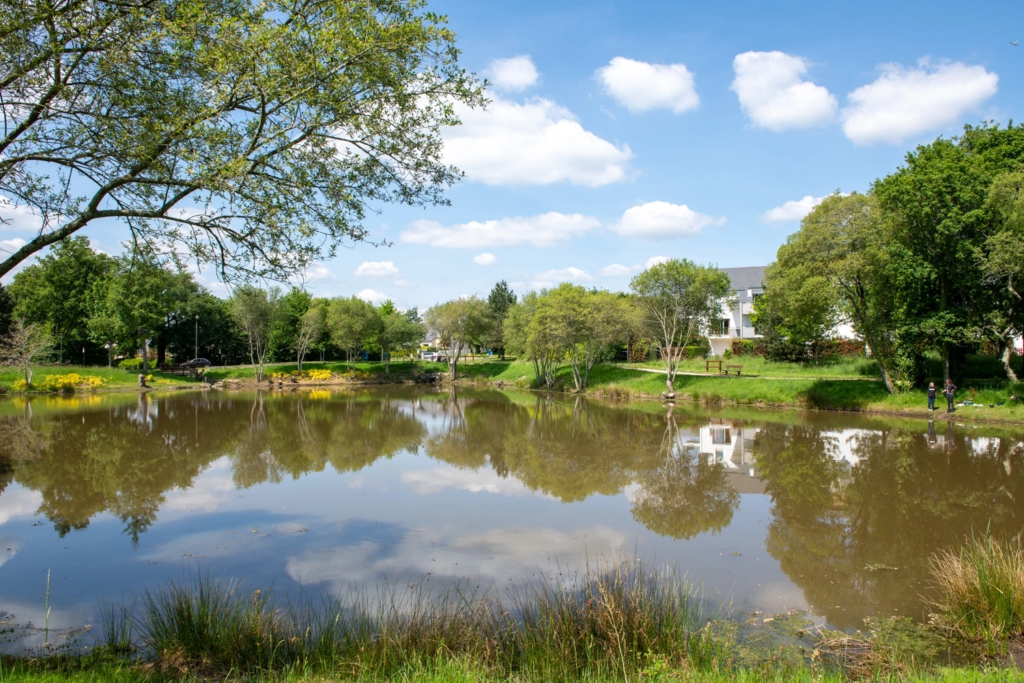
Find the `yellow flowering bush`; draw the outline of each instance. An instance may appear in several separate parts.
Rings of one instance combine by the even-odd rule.
[[[86,377],[82,376],[77,373],[70,373],[63,375],[46,375],[42,384],[38,388],[45,391],[71,392],[80,387],[87,388],[94,388],[99,386],[103,383],[103,379],[98,377]]]
[[[303,372],[310,380],[319,381],[323,381],[330,380],[333,375],[332,371],[328,369],[314,369]]]
[[[28,385],[24,379],[19,379],[14,382],[13,389],[16,391],[25,391],[29,389],[31,385]]]

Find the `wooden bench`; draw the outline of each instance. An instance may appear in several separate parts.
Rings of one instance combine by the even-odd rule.
[[[711,372],[710,368],[713,364],[717,365],[717,371],[720,375],[722,372],[722,360],[706,360],[706,372],[710,373]]]
[[[736,364],[730,364],[725,366],[725,373],[727,376],[730,372],[730,370],[734,370],[736,376],[740,376],[741,372],[743,366]]]

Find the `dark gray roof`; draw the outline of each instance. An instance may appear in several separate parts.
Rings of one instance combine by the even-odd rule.
[[[755,267],[720,268],[721,271],[727,274],[730,279],[731,287],[733,291],[761,288],[763,285],[765,266],[757,266]]]

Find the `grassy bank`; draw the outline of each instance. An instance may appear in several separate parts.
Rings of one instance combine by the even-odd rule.
[[[256,588],[196,575],[183,583],[171,583],[125,604],[107,606],[101,614],[102,645],[86,656],[69,654],[0,659],[0,681],[79,680],[83,681],[204,680],[243,678],[273,681],[585,681],[851,681],[874,680],[927,681],[999,681],[1024,680],[1007,654],[1008,643],[1024,636],[1019,543],[980,537],[934,558],[933,577],[940,586],[936,617],[926,626],[904,618],[869,619],[857,633],[832,632],[815,625],[803,613],[733,615],[705,601],[698,590],[671,571],[658,571],[637,561],[623,561],[598,570],[564,571],[501,590],[465,583],[444,589],[424,580],[407,586],[386,586],[372,595],[354,590],[341,597],[276,599]],[[966,582],[983,590],[967,593],[951,588]],[[964,615],[969,611],[976,619],[965,627]],[[993,598],[1000,593],[1012,593],[1012,600]],[[964,566],[950,567],[950,558],[958,558]]]
[[[940,396],[940,412],[928,413],[926,392],[922,389],[889,396],[880,380],[868,377],[869,361],[859,360],[829,366],[840,374],[833,376],[810,376],[816,369],[792,363],[788,376],[776,365],[753,357],[764,376],[678,375],[674,386],[679,399],[701,403],[788,407],[901,414],[908,416],[945,418],[944,402]],[[386,376],[383,362],[354,362],[352,377],[345,362],[315,362],[304,363],[304,371],[320,375],[293,383],[289,375],[297,370],[294,363],[268,364],[267,375],[287,386],[413,381],[446,374],[446,364],[429,362],[393,362]],[[1024,401],[1012,396],[1024,397],[1024,385],[988,379],[969,382],[958,391],[957,400],[975,403],[958,409],[957,420],[997,420],[1024,423]],[[653,367],[618,364],[600,364],[592,370],[588,394],[611,397],[659,397],[665,390],[664,374]],[[475,383],[499,383],[524,388],[531,388],[534,376],[531,363],[481,358],[459,364],[460,381]],[[36,384],[42,387],[47,378],[74,376],[93,379],[95,386],[83,384],[82,390],[136,390],[138,373],[108,368],[39,367]],[[251,366],[212,368],[206,374],[211,381],[251,383],[255,377]],[[155,389],[182,388],[199,383],[186,377],[156,372],[148,383]],[[0,372],[0,388],[17,396],[17,372]],[[558,372],[555,391],[571,391],[573,386],[568,366]],[[861,370],[863,375],[849,374]]]
[[[117,368],[66,366],[38,366],[34,368],[33,388],[38,391],[53,393],[66,388],[70,390],[122,390],[138,388],[138,370],[125,370]],[[155,388],[177,388],[197,383],[197,381],[179,375],[150,371],[151,379],[146,383]],[[0,368],[0,390],[11,393],[22,393],[23,389],[18,383],[24,381],[24,375],[18,370],[7,368]]]

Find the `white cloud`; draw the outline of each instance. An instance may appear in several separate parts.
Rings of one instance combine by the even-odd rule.
[[[531,288],[538,289],[551,287],[560,282],[588,282],[594,279],[590,274],[576,267],[569,267],[560,269],[554,269],[538,274],[531,284]]]
[[[601,276],[608,277],[629,275],[633,270],[627,266],[619,264],[612,264],[601,269],[600,269],[599,273]]]
[[[399,238],[403,242],[453,248],[481,248],[529,244],[539,247],[554,246],[599,227],[600,223],[597,219],[579,214],[568,215],[555,212],[527,217],[512,217],[482,222],[475,221],[446,227],[435,221],[416,221]]]
[[[487,266],[495,264],[498,259],[493,253],[485,252],[473,257],[473,262],[482,266]]]
[[[380,261],[376,262],[368,261],[363,263],[354,271],[354,275],[360,277],[393,277],[398,275],[399,271],[395,266],[393,261]]]
[[[644,269],[649,268],[655,265],[669,261],[671,258],[667,256],[660,255],[658,256],[654,256],[650,258],[646,261],[644,265]]]
[[[780,51],[764,52],[751,52],[736,55],[733,65],[736,77],[731,86],[738,96],[742,109],[756,126],[776,131],[792,128],[804,128],[828,124],[833,120],[838,106],[837,99],[824,87],[804,80],[800,77],[807,72],[808,64],[804,58],[786,54]]]
[[[42,496],[39,492],[17,487],[11,487],[0,499],[0,526],[13,518],[31,516],[35,514],[42,504]]]
[[[876,81],[858,88],[848,95],[849,105],[843,112],[843,128],[847,137],[856,144],[866,145],[879,142],[898,144],[929,131],[948,127],[961,122],[964,113],[977,109],[997,92],[998,75],[987,71],[983,66],[968,66],[962,63],[945,63],[934,66],[926,59],[921,59],[917,68],[906,68],[896,64],[886,64],[879,67],[882,73]]]
[[[484,492],[517,497],[539,495],[520,481],[513,478],[503,478],[490,468],[476,470],[439,467],[431,469],[403,473],[400,478],[404,485],[415,493],[422,495],[435,494],[449,488],[474,492]]]
[[[703,227],[710,225],[720,225],[725,223],[725,218],[719,218],[695,212],[685,205],[677,205],[662,201],[656,201],[639,205],[626,210],[618,224],[610,226],[613,231],[626,236],[650,239],[668,239],[694,235],[700,232]]]
[[[289,577],[304,585],[328,582],[331,592],[338,595],[350,590],[353,583],[366,584],[375,583],[384,578],[431,576],[431,583],[470,577],[481,582],[498,584],[509,579],[518,581],[532,575],[571,577],[577,567],[565,564],[565,558],[588,558],[595,563],[615,561],[628,541],[626,535],[620,531],[597,525],[565,531],[548,528],[491,529],[480,532],[467,532],[465,527],[440,527],[418,528],[405,532],[395,544],[381,544],[365,540],[354,544],[305,550],[287,559],[285,570]]]
[[[365,301],[375,304],[381,303],[389,298],[386,294],[368,288],[360,291],[355,294],[356,297]]]
[[[32,211],[29,206],[21,205],[15,206],[7,200],[0,198],[0,229],[18,231],[29,231],[38,232],[41,225],[41,218]]]
[[[608,65],[597,70],[595,74],[604,86],[607,93],[631,112],[642,112],[660,108],[669,109],[678,114],[698,108],[699,98],[695,88],[693,75],[684,64],[653,64],[615,56]]]
[[[800,220],[812,211],[824,198],[807,195],[799,200],[790,200],[779,206],[771,209],[762,215],[762,220],[766,222],[776,223],[796,221]]]
[[[0,240],[0,253],[12,254],[25,245],[26,241],[20,238],[14,238],[9,240]]]
[[[444,136],[444,160],[464,171],[469,179],[491,185],[542,185],[562,182],[593,187],[597,187],[627,179],[628,161],[634,156],[627,145],[618,146],[584,129],[571,112],[549,100],[537,98],[522,104],[495,97],[487,109],[456,108],[463,125],[446,129]]]
[[[400,278],[393,281],[392,284],[397,287],[404,288],[414,288],[416,287],[415,283],[407,279],[403,278]]]
[[[484,73],[491,81],[496,89],[518,92],[535,85],[539,77],[538,71],[529,55],[520,55],[513,57],[493,60]]]

